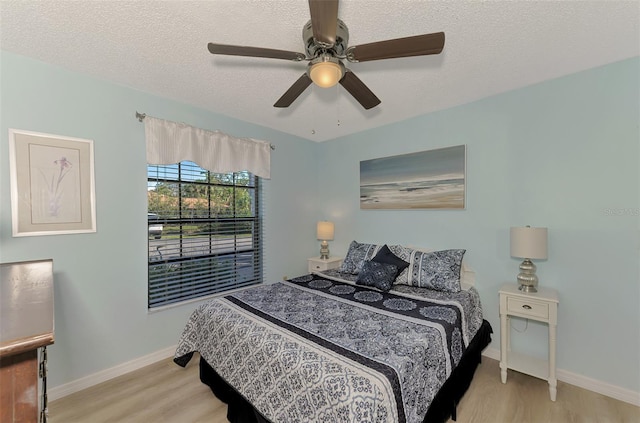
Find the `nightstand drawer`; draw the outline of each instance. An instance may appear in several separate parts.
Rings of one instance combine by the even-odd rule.
[[[543,303],[512,297],[507,297],[507,312],[512,313],[516,313],[520,315],[524,315],[548,320],[549,316],[549,307],[548,303]]]
[[[332,257],[326,260],[318,258],[312,258],[308,259],[308,270],[310,273],[326,271],[327,270],[335,269],[339,268],[342,262],[342,258]]]

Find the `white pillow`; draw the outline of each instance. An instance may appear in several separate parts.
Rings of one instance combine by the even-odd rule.
[[[462,290],[468,290],[470,287],[475,286],[475,272],[468,265],[463,258],[461,269],[460,281]],[[423,247],[411,246],[405,246],[408,248],[419,251],[426,252],[432,252],[437,250],[432,249],[428,249]]]

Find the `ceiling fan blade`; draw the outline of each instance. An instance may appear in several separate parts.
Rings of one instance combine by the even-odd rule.
[[[274,107],[285,108],[290,106],[305,90],[312,82],[308,76],[306,72],[281,96],[274,105]]]
[[[302,53],[280,50],[264,48],[243,46],[208,43],[208,49],[210,53],[214,54],[240,56],[255,57],[281,59],[299,61],[305,60],[306,56]]]
[[[354,62],[360,62],[385,59],[425,55],[438,54],[443,50],[445,38],[444,32],[413,36],[376,42],[349,47],[346,52],[347,60]]]
[[[335,44],[336,40],[338,13],[338,0],[309,0],[309,5],[314,39],[324,47],[330,48]]]
[[[367,110],[372,108],[381,103],[381,102],[369,88],[350,70],[346,70],[344,77],[340,80],[340,84]]]

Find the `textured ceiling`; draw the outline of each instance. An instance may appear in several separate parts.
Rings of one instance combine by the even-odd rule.
[[[302,28],[309,18],[308,4],[305,0],[155,1],[46,1],[0,0],[0,48],[69,69],[312,140],[322,141],[477,100],[488,96],[601,65],[640,55],[640,1],[496,1],[340,0],[339,16],[349,27],[351,45],[427,33],[445,31],[446,41],[442,55],[345,64],[382,100],[381,105],[366,112],[340,85],[325,90],[312,85],[287,109],[277,109],[271,106],[306,69],[306,62],[210,55],[207,42],[264,47],[303,52]]]

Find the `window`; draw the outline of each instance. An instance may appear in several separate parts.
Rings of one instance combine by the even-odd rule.
[[[262,251],[260,201],[260,179],[247,172],[216,174],[203,169],[191,162],[183,162],[176,165],[148,165],[148,307],[153,308],[197,298],[240,287],[256,284],[262,281]]]

